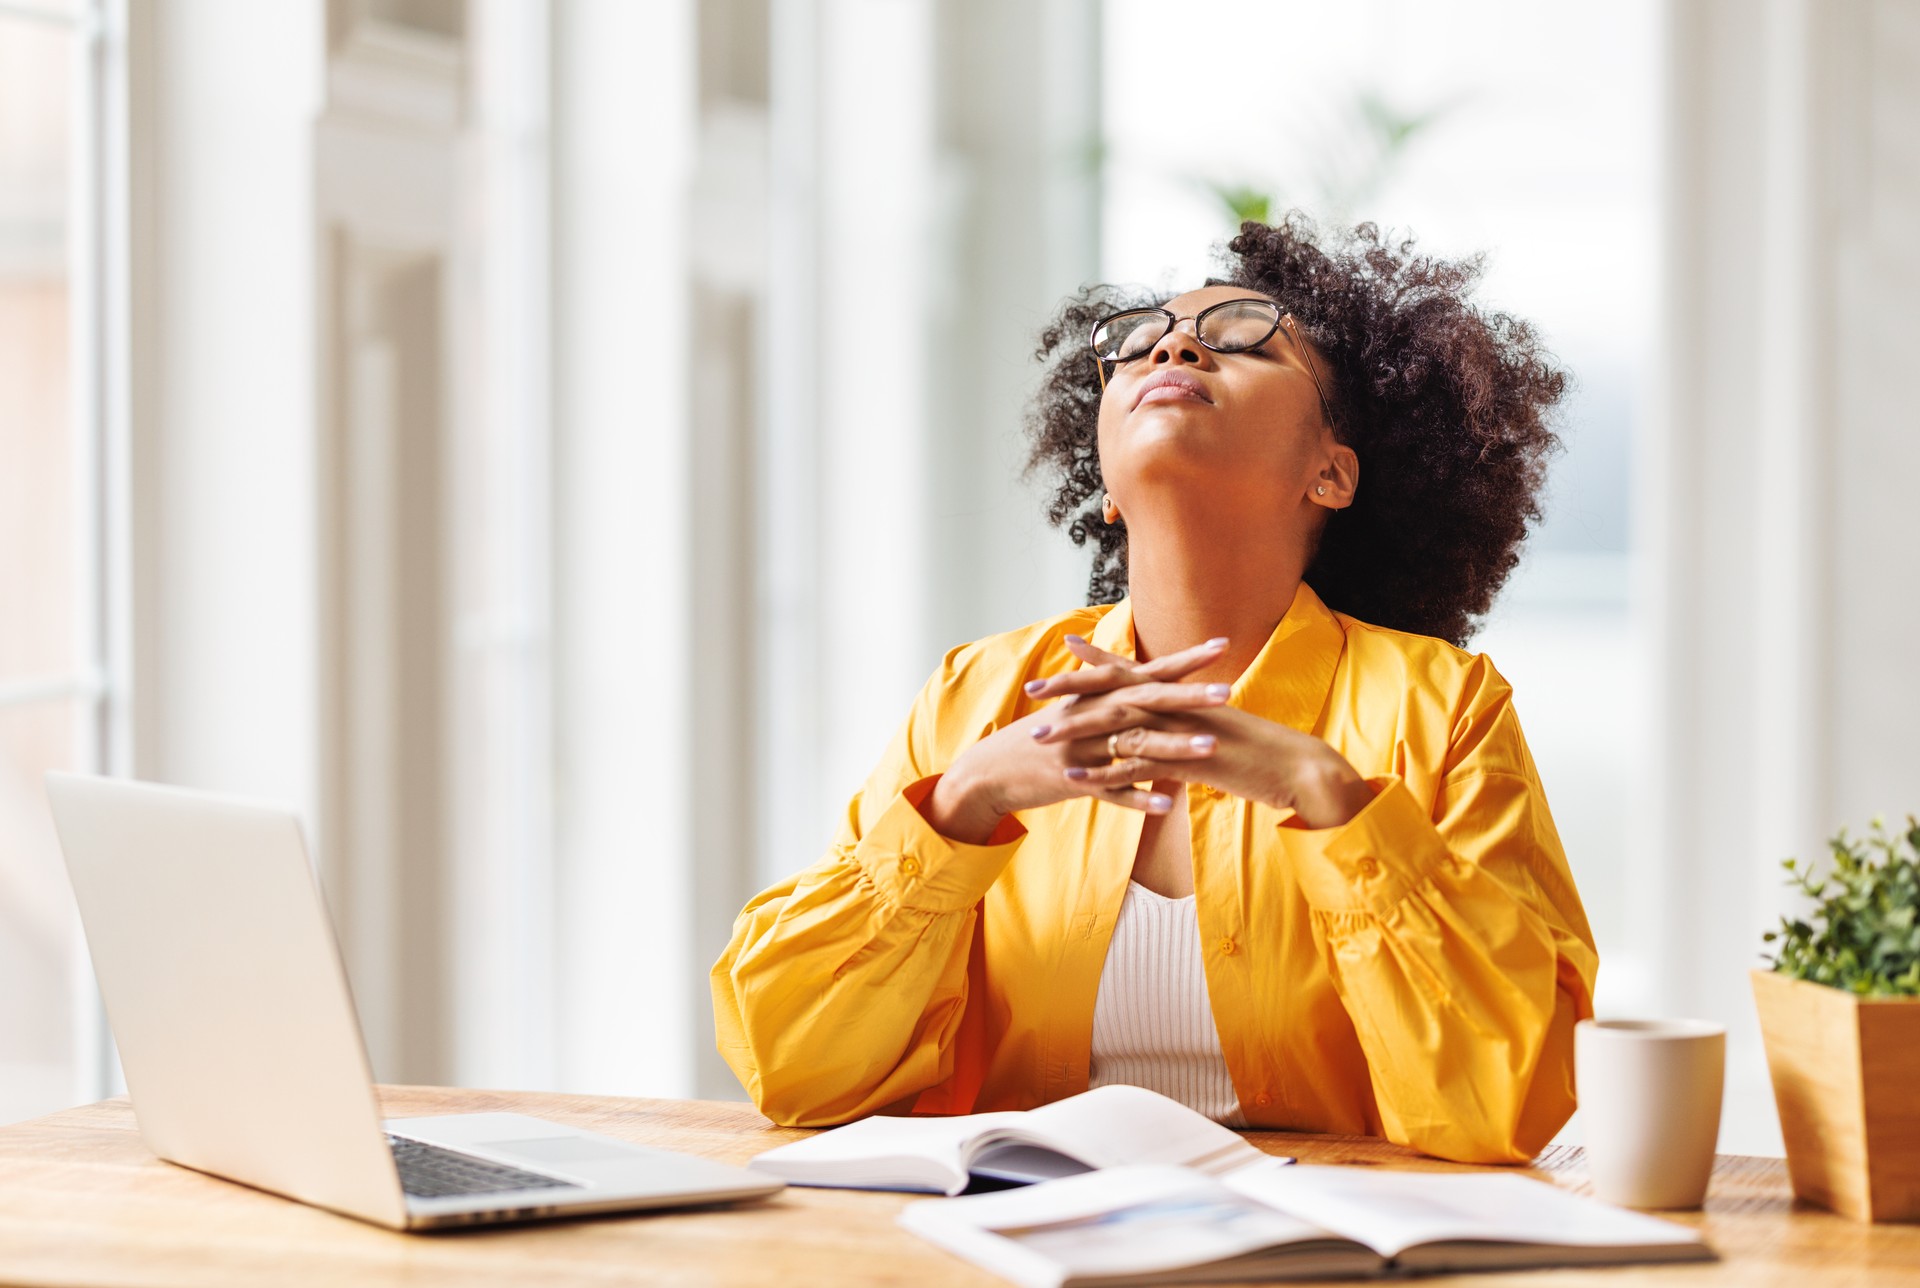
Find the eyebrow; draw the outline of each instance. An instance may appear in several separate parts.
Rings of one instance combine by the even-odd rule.
[[[1198,293],[1199,291],[1223,288],[1246,292],[1245,295],[1233,297],[1251,299],[1280,306],[1280,301],[1275,297],[1261,292],[1257,289],[1234,281],[1218,279],[1208,279],[1198,286],[1182,291],[1177,291],[1167,298],[1168,302],[1183,295]]]
[[[1276,301],[1258,294],[1239,297],[1231,297],[1213,302],[1199,309],[1196,313],[1184,315],[1175,315],[1175,321],[1192,320],[1197,316],[1197,312],[1203,312],[1214,307],[1228,303],[1244,301],[1255,302],[1272,305],[1279,307]],[[1170,312],[1170,301],[1160,307]]]

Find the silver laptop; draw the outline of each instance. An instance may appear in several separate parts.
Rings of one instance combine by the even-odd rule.
[[[229,798],[118,780],[49,773],[46,787],[142,1137],[161,1159],[392,1228],[407,1230],[763,1198],[784,1187],[776,1178],[702,1158],[641,1147],[533,1117],[494,1113],[380,1121],[363,1041],[329,919],[305,851],[298,818],[289,812]]]

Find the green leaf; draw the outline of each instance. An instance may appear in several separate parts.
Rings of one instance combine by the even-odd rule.
[[[1275,202],[1273,193],[1247,185],[1209,183],[1208,188],[1226,209],[1236,229],[1242,223],[1249,221],[1269,223]]]
[[[1782,917],[1780,929],[1763,932],[1763,942],[1780,944],[1772,963],[1779,972],[1866,996],[1889,995],[1920,996],[1920,820],[1908,814],[1905,832],[1888,832],[1882,819],[1874,818],[1867,835],[1854,839],[1843,829],[1828,841],[1829,861],[1823,873],[1816,873],[1815,865],[1790,858],[1782,861],[1787,885],[1804,896],[1812,906],[1803,917]]]

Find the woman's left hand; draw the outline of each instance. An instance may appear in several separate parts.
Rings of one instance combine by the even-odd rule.
[[[1116,701],[1083,711],[1065,713],[1039,742],[1073,744],[1069,758],[1079,763],[1064,772],[1081,786],[1112,787],[1153,780],[1194,782],[1275,807],[1293,809],[1303,826],[1318,829],[1344,825],[1373,798],[1373,790],[1349,762],[1323,740],[1237,708],[1223,705],[1161,716],[1126,704],[1124,688],[1107,695]],[[1211,750],[1196,759],[1160,760],[1134,754],[1147,741],[1143,735],[1155,729],[1213,738]],[[1135,666],[1133,661],[1076,640],[1068,645],[1085,664]],[[1121,758],[1109,760],[1109,738]]]

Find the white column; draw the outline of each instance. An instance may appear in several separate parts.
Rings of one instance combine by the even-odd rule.
[[[670,1096],[691,1092],[695,1033],[705,1031],[704,963],[694,959],[690,922],[695,872],[689,831],[696,789],[688,769],[690,671],[699,664],[684,628],[690,598],[688,200],[694,137],[694,5],[688,0],[639,5],[620,0],[572,0],[554,7],[552,32],[553,192],[554,625],[556,881],[557,1085],[566,1089]],[[708,808],[725,807],[720,792],[698,798]]]
[[[134,773],[162,781],[265,796],[311,811],[317,800],[315,626],[313,121],[319,107],[322,36],[319,5],[259,5],[240,0],[176,3],[130,0],[129,22],[131,381],[129,402],[134,685]]]
[[[843,801],[866,775],[938,655],[927,628],[929,607],[940,595],[929,560],[934,490],[929,474],[931,322],[943,299],[934,273],[940,229],[935,102],[938,53],[933,4],[869,0],[822,0],[818,36],[818,263],[809,355],[816,374],[815,469],[809,503],[817,533],[818,723],[810,743],[826,799]],[[821,828],[837,805],[793,821],[791,870],[811,861],[831,835]]]
[[[1730,1088],[1752,1100],[1754,1121],[1770,1122],[1746,970],[1760,963],[1761,935],[1789,904],[1778,860],[1816,857],[1837,827],[1920,808],[1920,747],[1911,736],[1920,708],[1911,660],[1920,552],[1905,518],[1920,457],[1902,382],[1919,328],[1909,304],[1920,261],[1904,232],[1920,214],[1909,141],[1920,131],[1920,16],[1896,0],[1775,0],[1761,7],[1729,0],[1675,0],[1669,18],[1670,131],[1664,420],[1643,453],[1661,680],[1659,737],[1646,764],[1654,785],[1639,878],[1649,915],[1642,929],[1663,981],[1661,1005],[1726,1021],[1732,1034]]]
[[[446,472],[454,523],[447,570],[452,617],[449,772],[454,783],[448,832],[454,872],[445,911],[454,918],[453,1061],[462,1085],[545,1087],[556,1077],[555,876],[553,861],[550,610],[552,518],[549,281],[549,7],[545,0],[472,0],[467,7],[469,121],[461,211],[466,341],[452,396],[456,433]]]
[[[1879,812],[1897,825],[1920,810],[1920,674],[1914,641],[1920,640],[1920,538],[1915,532],[1914,480],[1920,479],[1920,421],[1909,382],[1920,346],[1920,252],[1911,235],[1920,222],[1920,7],[1900,0],[1853,0],[1846,4],[1809,6],[1829,32],[1821,43],[1821,83],[1832,113],[1809,148],[1825,165],[1808,190],[1823,214],[1810,231],[1826,248],[1815,278],[1832,296],[1812,325],[1831,325],[1824,352],[1832,365],[1821,391],[1829,409],[1815,441],[1826,460],[1824,522],[1831,535],[1830,559],[1815,573],[1826,591],[1818,620],[1825,635],[1827,686],[1815,715],[1826,723],[1823,832],[1842,820],[1858,825]]]

